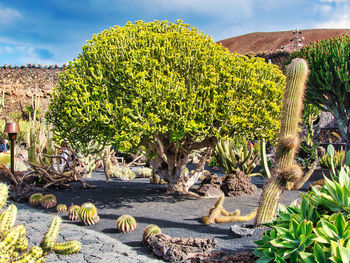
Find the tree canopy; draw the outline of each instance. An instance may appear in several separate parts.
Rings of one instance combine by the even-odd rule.
[[[209,137],[219,138],[236,134],[245,134],[249,136],[263,136],[267,138],[273,138],[279,130],[279,121],[280,107],[285,78],[277,66],[265,63],[262,59],[253,57],[249,58],[238,54],[230,54],[227,49],[213,42],[211,38],[192,27],[179,21],[172,23],[165,21],[156,21],[148,23],[138,21],[134,23],[128,22],[125,27],[116,26],[97,34],[83,47],[82,51],[61,76],[59,86],[55,89],[49,108],[48,118],[55,126],[56,132],[59,136],[67,138],[71,143],[83,145],[95,140],[104,144],[115,143],[126,150],[139,145],[147,146],[157,138],[166,137],[169,142],[179,143],[189,139],[195,143]]]

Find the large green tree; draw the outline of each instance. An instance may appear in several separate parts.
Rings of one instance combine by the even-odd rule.
[[[343,36],[322,40],[311,44],[292,54],[291,59],[296,57],[305,58],[308,62],[310,69],[307,85],[306,101],[316,106],[321,110],[331,112],[336,119],[342,138],[347,145],[347,149],[350,149],[350,36]]]
[[[55,126],[56,134],[62,137],[66,137],[73,146],[84,146],[95,140],[103,145],[112,143],[125,150],[142,147],[153,157],[151,164],[159,175],[168,181],[169,190],[185,192],[197,181],[205,163],[219,139],[238,134],[257,137],[274,138],[279,129],[280,104],[285,83],[285,78],[277,66],[265,63],[261,58],[250,58],[236,54],[230,54],[227,49],[213,42],[211,38],[192,27],[179,21],[172,23],[165,21],[158,21],[147,23],[139,21],[134,24],[130,22],[123,27],[115,26],[96,35],[83,47],[82,51],[61,76],[60,85],[55,89],[49,108],[48,118]],[[203,155],[195,171],[190,174],[184,172],[190,152],[203,148]]]

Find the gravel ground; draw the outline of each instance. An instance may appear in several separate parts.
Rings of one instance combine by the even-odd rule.
[[[83,244],[81,253],[67,257],[57,257],[51,254],[47,262],[105,262],[144,262],[160,262],[150,256],[150,251],[141,244],[143,229],[150,224],[157,224],[165,234],[175,237],[185,237],[216,238],[218,249],[224,249],[230,252],[251,251],[255,246],[254,241],[260,238],[262,230],[256,230],[252,237],[234,238],[229,233],[230,226],[234,223],[225,223],[206,226],[201,223],[201,219],[215,203],[217,199],[196,199],[188,196],[167,194],[165,185],[158,185],[150,184],[148,179],[135,179],[131,181],[122,181],[114,179],[107,183],[102,172],[97,172],[89,179],[85,179],[90,184],[98,185],[95,189],[83,189],[80,183],[71,183],[71,189],[63,190],[50,190],[49,192],[55,194],[59,203],[68,205],[75,204],[80,205],[85,202],[93,202],[99,210],[100,221],[92,226],[84,226],[81,222],[70,222],[66,215],[62,215],[63,222],[60,234],[61,240],[80,240]],[[19,211],[18,221],[27,226],[31,244],[38,244],[53,216],[57,214],[54,209],[45,210],[40,208],[33,208],[26,204],[18,204]],[[254,195],[234,197],[226,197],[224,206],[227,211],[232,211],[239,208],[243,215],[249,213],[257,207],[261,193],[262,179],[254,178],[253,182],[259,186],[258,190]],[[126,234],[116,232],[116,219],[122,214],[129,214],[135,217],[138,224],[134,232]],[[299,191],[286,191],[280,201],[285,204],[289,204],[299,196]],[[237,225],[252,224],[252,222],[245,222]]]

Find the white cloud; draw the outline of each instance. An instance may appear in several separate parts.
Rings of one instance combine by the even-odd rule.
[[[9,24],[13,22],[17,19],[20,19],[22,16],[20,12],[14,9],[7,8],[0,6],[0,24]]]
[[[324,18],[322,22],[316,23],[314,27],[317,28],[350,28],[350,4],[347,2],[343,0],[320,0],[321,2],[334,3],[336,4],[331,6],[327,4],[325,4],[321,5],[319,9]]]

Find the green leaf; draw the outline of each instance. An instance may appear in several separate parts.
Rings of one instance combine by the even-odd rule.
[[[335,151],[334,146],[331,144],[330,143],[327,147],[327,152],[331,158],[332,156],[333,158]]]
[[[320,245],[316,242],[315,242],[314,246],[314,250],[313,254],[315,258],[315,261],[318,263],[326,263],[328,262],[327,259],[326,255],[324,251]]]

